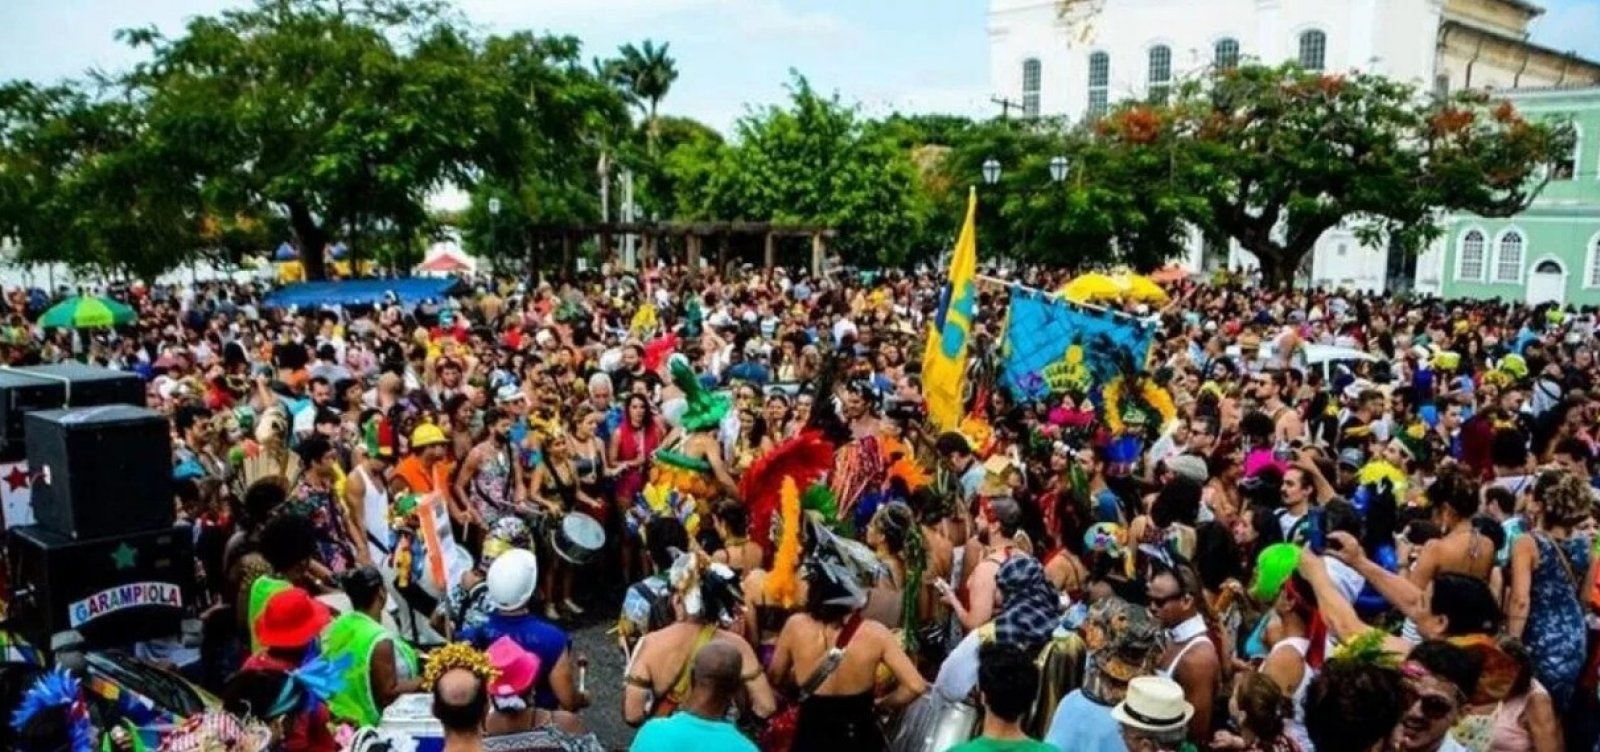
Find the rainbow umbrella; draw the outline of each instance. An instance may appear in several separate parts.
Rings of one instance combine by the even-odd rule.
[[[38,320],[40,326],[51,328],[96,328],[134,323],[137,317],[132,307],[105,297],[80,297],[74,296],[66,299],[44,312]]]

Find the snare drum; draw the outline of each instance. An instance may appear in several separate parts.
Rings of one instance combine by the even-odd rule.
[[[559,524],[550,526],[549,539],[552,550],[563,559],[572,564],[580,566],[586,564],[595,558],[604,546],[606,535],[601,524],[592,517],[582,513],[575,512],[564,515]]]

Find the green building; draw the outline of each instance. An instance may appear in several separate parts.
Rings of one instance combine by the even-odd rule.
[[[1526,211],[1509,218],[1486,218],[1471,214],[1454,214],[1446,219],[1444,236],[1419,263],[1418,289],[1434,290],[1446,298],[1502,299],[1533,304],[1550,301],[1575,305],[1600,305],[1600,87],[1513,90],[1504,93],[1527,118],[1562,117],[1572,120],[1578,137],[1571,157],[1555,165],[1550,181]]]

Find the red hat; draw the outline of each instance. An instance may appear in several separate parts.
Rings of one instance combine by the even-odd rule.
[[[275,594],[269,598],[254,625],[258,640],[262,646],[269,648],[299,648],[307,645],[318,636],[331,620],[330,608],[299,588],[291,588]]]
[[[523,648],[508,636],[502,636],[486,650],[490,664],[498,671],[498,676],[488,689],[491,695],[499,697],[512,697],[524,694],[537,676],[541,665],[539,657]]]

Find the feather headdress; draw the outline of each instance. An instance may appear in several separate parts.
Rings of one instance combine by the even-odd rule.
[[[719,426],[731,407],[731,401],[727,394],[714,394],[707,390],[693,371],[686,357],[674,354],[669,360],[669,369],[673,383],[682,391],[687,405],[680,419],[680,424],[686,431],[695,432],[714,430]]]
[[[37,714],[55,708],[65,708],[69,719],[69,752],[91,752],[93,747],[93,732],[85,699],[80,682],[64,669],[57,668],[40,676],[25,694],[20,705],[13,712],[11,721],[12,729],[20,733]]]
[[[771,521],[780,506],[780,491],[785,480],[790,480],[799,488],[809,487],[833,467],[835,446],[825,438],[822,432],[808,428],[778,445],[758,458],[742,476],[740,484],[740,494],[749,511],[751,537],[766,548],[771,542]]]

